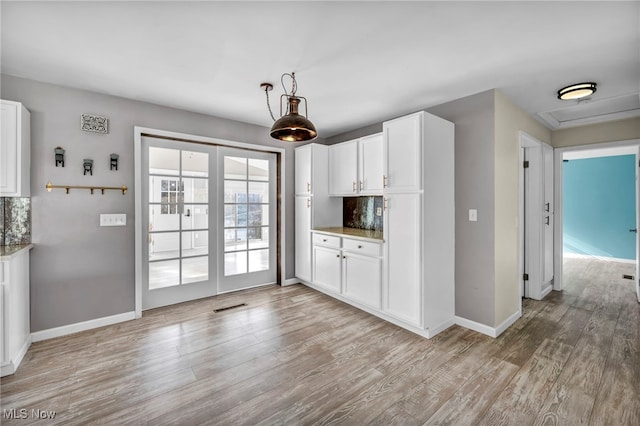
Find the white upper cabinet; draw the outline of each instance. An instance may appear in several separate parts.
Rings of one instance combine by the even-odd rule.
[[[359,156],[359,192],[364,195],[378,195],[382,194],[383,186],[383,135],[382,133],[360,138],[359,145],[360,149]]]
[[[382,134],[376,134],[356,140],[336,144],[329,147],[329,195],[336,196],[382,195],[383,141]]]
[[[306,145],[295,149],[295,195],[310,195],[312,190],[311,186],[312,180],[312,145]]]
[[[9,197],[30,197],[30,113],[20,102],[0,100],[0,196]]]
[[[340,143],[329,147],[329,191],[330,195],[357,195],[358,189],[358,140]]]
[[[388,121],[383,123],[384,147],[385,160],[383,164],[384,170],[385,192],[413,192],[421,189],[421,168],[422,158],[421,153],[422,131],[422,113],[418,113]]]

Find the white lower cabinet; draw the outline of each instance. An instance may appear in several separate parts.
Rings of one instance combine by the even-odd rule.
[[[324,287],[333,292],[340,293],[341,289],[341,270],[342,262],[340,249],[325,247],[314,245],[313,252],[313,260],[314,278],[313,282],[317,285]]]
[[[347,252],[343,252],[344,282],[344,295],[356,301],[375,308],[380,308],[381,304],[381,284],[382,268],[381,259],[369,256],[363,256]]]
[[[1,331],[0,336],[1,340],[0,349],[2,359],[1,366],[1,376],[6,376],[15,372],[31,343],[30,326],[29,249],[26,248],[0,261],[0,286],[2,305]]]
[[[318,233],[314,233],[313,240],[313,265],[314,275],[313,284],[336,294],[342,295],[348,301],[353,301],[377,309],[381,308],[382,280],[382,248],[380,243]]]
[[[422,296],[421,292],[422,282],[420,273],[421,267],[421,260],[420,256],[421,248],[420,238],[421,222],[421,194],[392,194],[387,196],[385,200],[386,207],[385,214],[385,257],[388,267],[387,285],[383,310],[390,315],[416,326],[421,326]]]
[[[295,196],[295,276],[306,281],[311,281],[311,231],[312,215],[311,206],[312,200],[311,196]]]

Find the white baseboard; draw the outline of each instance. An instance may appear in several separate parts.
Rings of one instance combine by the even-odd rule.
[[[455,323],[461,326],[486,335],[495,338],[501,334],[511,325],[518,319],[521,317],[521,311],[518,311],[510,316],[497,327],[492,327],[464,318],[456,316],[455,319]]]
[[[455,319],[455,323],[458,325],[469,329],[486,335],[491,337],[495,337],[497,336],[495,328],[464,318],[456,316]]]
[[[282,285],[283,286],[287,286],[301,283],[301,280],[296,278],[289,278],[291,279],[286,279]]]
[[[414,333],[429,339],[456,323],[453,319],[445,321],[435,327],[429,329],[425,329],[408,323],[403,320],[381,311],[379,309],[370,307],[345,297],[343,295],[334,293],[320,286],[301,280],[296,281],[299,282],[331,297],[353,306],[361,310]]]
[[[518,310],[510,316],[504,321],[496,328],[496,337],[500,336],[507,328],[513,324],[522,316],[522,311]]]
[[[427,329],[427,338],[431,338],[443,331],[447,329],[456,323],[454,319],[450,319],[434,327]]]
[[[105,326],[127,321],[135,319],[135,312],[131,311],[106,317],[99,318],[82,322],[67,325],[31,333],[31,341],[36,342],[46,340],[67,335]]]
[[[14,374],[16,370],[17,370],[32,342],[32,337],[33,336],[29,335],[20,349],[13,361],[5,365],[0,368],[0,377],[3,377],[7,375]]]

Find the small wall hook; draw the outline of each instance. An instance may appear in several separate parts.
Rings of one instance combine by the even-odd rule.
[[[84,159],[83,162],[83,175],[87,175],[86,174],[88,171],[92,176],[93,161],[92,159]]]
[[[61,147],[57,146],[54,150],[55,154],[55,164],[57,168],[60,164],[63,168],[65,166],[65,162],[64,158],[65,150]]]
[[[119,155],[114,153],[113,153],[111,154],[110,155],[110,170],[118,170],[118,163]]]

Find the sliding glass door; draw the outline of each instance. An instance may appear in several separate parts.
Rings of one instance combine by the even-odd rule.
[[[142,137],[142,182],[141,195],[145,213],[142,218],[143,236],[143,264],[142,308],[147,309],[214,295],[219,293],[276,282],[277,251],[276,246],[276,154],[153,138]]]

